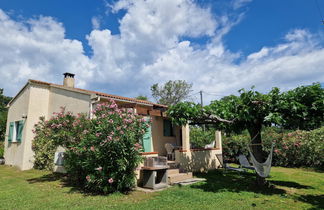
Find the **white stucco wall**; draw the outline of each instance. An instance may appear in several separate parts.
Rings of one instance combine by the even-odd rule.
[[[32,140],[34,137],[32,130],[35,124],[39,121],[39,117],[43,116],[48,119],[48,113],[49,91],[48,87],[43,85],[34,85],[30,84],[25,88],[11,104],[9,108],[8,115],[6,134],[5,149],[5,160],[7,165],[15,166],[23,170],[31,169],[33,166],[33,156],[34,154],[32,150]],[[26,115],[28,117],[24,121],[24,126],[23,130],[21,143],[16,142],[8,143],[9,126],[10,122],[18,121],[23,120],[22,115]]]
[[[43,116],[48,120],[53,114],[53,112],[59,112],[61,106],[66,107],[66,111],[70,111],[75,114],[83,112],[84,113],[89,113],[90,99],[90,95],[84,94],[85,93],[74,92],[62,89],[39,84],[29,84],[18,96],[11,104],[9,108],[6,133],[5,150],[5,160],[7,165],[15,166],[22,170],[27,170],[33,168],[34,153],[32,150],[32,141],[34,137],[32,130],[34,129],[34,125],[38,122],[40,117]],[[8,140],[9,126],[10,122],[22,120],[22,116],[23,114],[27,115],[27,119],[25,120],[21,144],[15,142],[8,144]]]
[[[181,168],[187,171],[199,171],[201,172],[219,168],[221,164],[219,159],[218,159],[216,155],[222,155],[222,150],[220,149],[191,149],[193,150],[188,150],[184,151],[178,150],[175,151],[175,156],[176,162],[180,164],[180,168]]]
[[[34,125],[39,122],[39,118],[44,115],[45,119],[49,118],[48,114],[49,102],[49,98],[50,94],[49,89],[47,86],[37,85],[31,85],[27,117],[26,123],[24,129],[23,137],[24,143],[24,153],[22,170],[27,170],[33,168],[34,153],[32,150],[32,141],[34,137],[34,133],[31,131],[34,129]]]
[[[51,92],[49,102],[49,110],[48,112],[50,117],[54,112],[58,112],[60,111],[60,107],[65,107],[65,111],[70,111],[74,114],[81,113],[85,113],[89,114],[90,106],[90,95],[82,93],[76,92],[54,87],[51,87]]]
[[[165,136],[164,137],[163,128],[163,117],[159,117],[155,116],[153,117],[152,118],[152,138],[153,148],[153,152],[159,152],[157,153],[161,156],[165,156],[167,155],[166,151],[165,146],[166,143],[170,143],[175,145],[179,145],[181,144],[180,135],[180,128],[176,126],[174,126],[174,131],[173,129],[174,136],[169,136],[171,137]]]
[[[5,164],[10,165],[16,166],[21,169],[23,169],[23,160],[25,144],[25,136],[26,130],[24,127],[23,132],[23,137],[21,143],[15,142],[8,143],[8,139],[9,133],[9,128],[10,122],[13,122],[23,120],[22,116],[23,114],[27,115],[28,114],[28,110],[30,91],[30,87],[26,87],[19,95],[9,108],[8,113],[6,128],[5,145],[4,157],[5,159]],[[27,123],[27,119],[24,124],[25,128]]]

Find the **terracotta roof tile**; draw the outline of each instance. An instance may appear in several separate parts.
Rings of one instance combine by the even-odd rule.
[[[46,85],[59,87],[67,89],[79,91],[92,94],[96,94],[98,96],[102,96],[110,98],[119,100],[123,100],[132,102],[144,104],[156,106],[166,108],[168,107],[165,105],[153,103],[149,101],[141,100],[133,98],[126,97],[115,95],[105,93],[94,91],[77,88],[72,88],[61,85],[56,84],[52,83],[45,82],[37,80],[34,80],[30,79],[29,82],[33,83]]]

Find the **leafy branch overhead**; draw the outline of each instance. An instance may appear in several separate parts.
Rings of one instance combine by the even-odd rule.
[[[253,86],[250,90],[241,89],[238,96],[232,95],[224,97],[222,99],[213,101],[207,106],[202,107],[198,104],[190,102],[182,102],[170,107],[168,111],[169,116],[175,124],[182,125],[187,123],[198,124],[215,124],[219,129],[238,132],[256,124],[261,124],[265,126],[278,125],[284,128],[291,129],[296,129],[309,130],[317,128],[323,125],[324,117],[324,92],[319,83],[314,83],[313,85],[307,86],[303,86],[281,93],[278,88],[273,88],[269,93],[265,94],[255,91]]]

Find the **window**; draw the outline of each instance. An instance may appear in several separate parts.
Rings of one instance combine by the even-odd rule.
[[[24,125],[24,121],[16,121],[14,122],[10,122],[9,127],[9,132],[8,141],[11,142],[21,142],[22,140],[22,133]]]
[[[168,136],[169,137],[174,136],[173,131],[173,129],[172,122],[169,120],[164,119],[163,124],[163,128],[164,136]]]

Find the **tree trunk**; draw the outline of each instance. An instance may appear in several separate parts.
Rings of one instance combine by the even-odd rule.
[[[251,138],[251,142],[252,146],[251,146],[253,154],[257,161],[261,163],[265,161],[264,160],[262,149],[262,144],[261,146],[262,141],[261,136],[261,132],[262,124],[255,124],[249,129],[248,130]],[[265,178],[261,177],[257,174],[257,176],[256,180],[258,185],[263,186],[266,184]],[[254,145],[255,144],[257,145]]]

